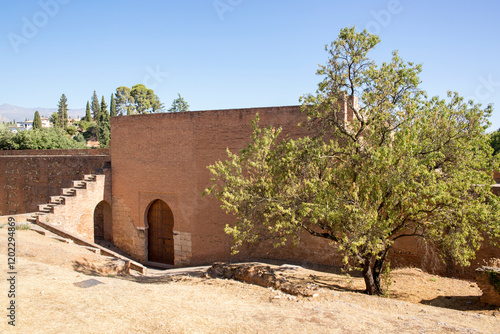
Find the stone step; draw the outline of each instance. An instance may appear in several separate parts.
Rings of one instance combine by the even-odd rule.
[[[94,174],[87,174],[85,175],[84,176],[83,182],[84,181],[91,182],[96,180],[96,175]]]
[[[147,275],[147,268],[141,264],[125,257],[124,256],[110,250],[91,242],[84,240],[78,236],[72,234],[72,233],[65,231],[59,227],[47,223],[39,220],[38,225],[47,230],[63,238],[67,238],[72,240],[76,244],[100,249],[101,255],[106,255],[121,259],[130,263],[130,268],[139,271],[142,275]]]
[[[32,223],[36,223],[37,219],[37,217],[43,216],[47,215],[47,213],[41,212],[37,212],[35,213],[30,217],[26,219],[28,221]]]
[[[98,248],[89,246],[77,245],[80,247],[88,250],[98,255],[102,254],[101,253],[101,250]]]
[[[155,262],[149,261],[147,261],[143,264],[149,267],[157,268],[162,269],[171,269],[175,268],[174,265],[167,264]]]
[[[74,188],[62,188],[62,195],[64,196],[73,197],[71,196],[76,196],[76,189]]]
[[[41,204],[43,205],[38,205],[38,211],[44,213],[53,213],[54,211],[54,206],[49,204]]]
[[[30,226],[30,230],[34,231],[42,235],[53,235],[53,234],[40,226],[35,224],[33,224]]]
[[[73,181],[72,182],[72,188],[81,189],[86,189],[86,182],[81,180],[75,180]]]
[[[65,203],[65,197],[61,196],[51,196],[50,199],[50,203],[48,204],[53,204],[64,205]]]
[[[74,243],[74,241],[70,239],[58,236],[59,235],[48,235],[49,238],[52,238],[61,242],[68,243],[68,244],[73,243]]]

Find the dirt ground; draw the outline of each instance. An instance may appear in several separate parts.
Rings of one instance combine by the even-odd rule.
[[[153,271],[152,277],[143,277],[138,274],[123,276],[97,276],[88,266],[104,264],[108,260],[73,244],[67,244],[28,230],[16,230],[16,327],[9,326],[6,319],[8,302],[7,261],[7,228],[0,230],[0,269],[2,279],[0,285],[1,333],[396,333],[500,333],[500,309],[480,304],[481,291],[474,282],[429,275],[417,269],[396,269],[391,274],[389,296],[385,298],[364,295],[362,278],[345,276],[336,269],[319,268],[315,270],[298,267],[274,267],[290,281],[302,284],[311,283],[318,285],[316,297],[296,297],[271,289],[229,280],[184,276],[165,277],[161,271]]]

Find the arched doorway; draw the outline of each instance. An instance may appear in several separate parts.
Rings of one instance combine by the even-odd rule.
[[[148,261],[154,262],[174,265],[174,246],[173,229],[174,221],[172,212],[168,205],[161,200],[155,200],[150,206],[147,213],[148,231]]]
[[[111,229],[112,229],[111,209],[111,205],[105,201],[99,202],[94,211],[94,239],[97,240],[102,239],[106,240],[111,241],[112,237]]]

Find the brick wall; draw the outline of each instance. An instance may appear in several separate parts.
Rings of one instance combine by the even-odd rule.
[[[53,213],[41,217],[41,220],[73,234],[79,236],[88,241],[94,242],[94,212],[99,203],[105,199],[105,175],[96,175],[96,179],[92,182],[87,182],[86,189],[77,189],[75,197],[65,197],[65,204],[56,206]],[[103,235],[106,226],[103,226]]]
[[[158,114],[116,117],[111,119],[112,139],[110,150],[112,159],[113,229],[113,239],[115,244],[142,261],[147,260],[147,208],[155,199],[161,199],[171,208],[174,218],[174,241],[176,265],[194,265],[229,259],[231,240],[223,231],[224,225],[234,221],[232,217],[223,213],[217,200],[201,196],[204,189],[210,185],[210,174],[206,167],[216,161],[227,157],[226,148],[236,151],[247,145],[251,134],[251,121],[258,111],[261,118],[261,125],[284,126],[285,132],[299,135],[304,133],[304,128],[298,128],[296,124],[305,119],[298,106],[290,107],[260,108]]]
[[[105,149],[93,149],[91,150],[20,150],[12,151],[0,150],[0,203],[0,215],[16,214],[37,211],[37,205],[48,203],[51,196],[59,195],[62,187],[71,187],[71,181],[82,179],[84,174],[90,174],[103,167],[104,163],[110,161],[109,150]]]
[[[111,155],[113,166],[112,170],[113,220],[113,239],[116,245],[141,261],[147,261],[147,208],[155,199],[161,199],[172,209],[174,220],[174,238],[175,262],[176,266],[206,264],[215,261],[262,259],[275,259],[299,263],[313,263],[331,265],[341,265],[342,258],[330,242],[304,234],[301,243],[296,246],[290,244],[283,248],[273,248],[270,242],[263,242],[257,245],[247,245],[240,254],[234,257],[230,256],[231,239],[223,232],[224,225],[233,223],[235,219],[221,211],[219,202],[211,197],[202,197],[202,192],[209,185],[211,176],[206,167],[218,160],[227,159],[226,148],[234,152],[246,146],[251,136],[251,121],[258,111],[261,118],[261,125],[283,126],[284,132],[292,136],[304,135],[305,131],[295,125],[306,118],[298,106],[286,107],[205,111],[116,117],[111,119],[112,131]],[[390,255],[391,264],[398,266],[416,266],[435,272],[458,276],[469,277],[474,270],[451,265],[445,267],[440,261],[434,248],[416,239],[399,239]],[[500,257],[499,249],[485,244],[473,263],[477,264],[490,257]]]

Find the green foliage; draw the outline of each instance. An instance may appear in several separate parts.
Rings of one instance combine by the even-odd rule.
[[[74,140],[77,142],[86,144],[86,140],[83,134],[82,133],[78,133],[73,137],[73,141]]]
[[[39,112],[37,111],[35,111],[33,122],[33,129],[40,129],[42,128],[42,124]]]
[[[87,122],[84,117],[84,119],[83,119],[77,123],[78,127],[78,131],[83,132],[85,132],[92,122]]]
[[[14,135],[15,134],[9,131],[7,126],[0,126],[0,149],[9,149],[9,148],[12,144],[12,138]]]
[[[60,123],[59,114],[57,112],[53,112],[50,118],[50,121],[53,125],[53,127],[60,127]]]
[[[79,143],[73,140],[71,136],[62,128],[44,128],[40,129],[28,131],[23,131],[13,134],[9,132],[0,132],[0,149],[9,150],[18,150],[31,149],[35,150],[40,149],[69,149],[84,148],[86,147],[84,143]]]
[[[137,84],[130,88],[123,86],[117,88],[116,97],[116,107],[120,115],[126,114],[129,115],[137,113],[142,114],[161,112],[164,108],[164,107],[160,100],[153,90],[147,88],[142,84]]]
[[[23,223],[20,223],[15,225],[15,230],[30,230],[31,228],[31,223],[27,222]]]
[[[189,111],[189,106],[187,102],[182,98],[180,94],[178,94],[178,98],[174,99],[172,106],[168,111],[171,112],[180,112]]]
[[[101,109],[98,116],[96,120],[97,128],[97,138],[99,142],[101,147],[108,147],[110,139],[110,116],[107,110],[107,105],[105,101],[104,96],[102,96],[101,105]]]
[[[142,84],[138,84],[133,86],[130,94],[134,99],[136,106],[136,110],[138,114],[146,113],[150,108],[151,107],[149,98],[148,97],[148,89]]]
[[[368,58],[368,53],[379,41],[378,37],[365,32],[357,33],[354,28],[341,29],[338,39],[325,48],[330,57],[326,65],[321,65],[317,73],[323,77],[315,95],[302,96],[303,110],[308,116],[309,135],[302,138],[286,139],[279,137],[281,129],[258,127],[258,116],[253,123],[253,135],[248,146],[237,154],[228,151],[228,159],[207,167],[215,175],[212,187],[206,190],[220,200],[225,211],[237,217],[236,225],[226,226],[226,232],[234,236],[235,250],[245,242],[253,242],[265,238],[274,238],[277,247],[290,240],[298,243],[303,232],[333,241],[344,254],[346,262],[362,270],[368,294],[382,294],[380,278],[387,254],[397,239],[408,237],[420,237],[434,242],[455,262],[467,265],[483,240],[483,232],[488,232],[494,241],[500,237],[499,200],[490,190],[493,169],[498,168],[498,161],[493,157],[485,131],[492,108],[465,101],[456,93],[449,93],[447,101],[436,97],[429,98],[419,87],[421,66],[404,62],[395,51],[390,61],[378,65]]]
[[[500,150],[500,129],[498,129],[490,135],[490,145],[493,149],[494,150],[493,155],[497,155]]]
[[[92,122],[88,123],[84,123],[80,125],[85,127],[85,129],[83,133],[84,138],[89,139],[97,139],[97,123],[95,122]]]
[[[117,116],[116,105],[116,104],[113,93],[112,95],[111,93],[110,102],[110,117],[112,117]]]
[[[77,130],[75,126],[73,125],[66,127],[66,131],[70,136],[74,136],[75,135]]]
[[[134,99],[131,95],[131,90],[129,87],[121,86],[116,89],[115,98],[117,110],[119,115],[130,115],[134,113],[135,111],[135,103]]]
[[[487,271],[488,278],[490,283],[499,294],[500,294],[500,275],[498,272],[494,271]]]
[[[387,298],[390,297],[390,289],[392,285],[392,276],[391,274],[392,272],[389,260],[384,264],[382,274],[382,283],[383,281],[382,290],[382,295]]]
[[[87,101],[86,108],[86,114],[83,120],[86,122],[91,122],[92,120],[92,118],[90,108],[89,101]]]
[[[68,108],[67,99],[65,95],[66,94],[62,94],[58,104],[57,120],[57,126],[59,127],[66,128],[68,123]],[[54,125],[56,124],[55,122]]]
[[[92,116],[94,121],[97,121],[101,109],[98,98],[95,90],[94,92],[91,100],[91,104]]]
[[[163,108],[158,97],[154,93],[153,89],[148,89],[142,84],[137,84],[132,87],[130,94],[133,98],[135,102],[135,109],[139,114],[162,111]]]

